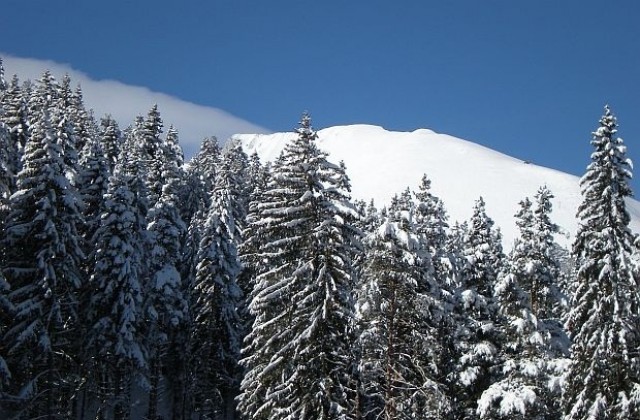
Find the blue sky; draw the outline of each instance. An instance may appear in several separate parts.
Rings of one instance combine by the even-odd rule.
[[[4,0],[0,32],[0,51],[17,56],[52,60],[68,64],[96,79],[112,79],[166,93],[197,104],[217,107],[272,131],[286,131],[294,127],[302,110],[310,110],[317,128],[341,124],[368,123],[399,130],[411,130],[423,127],[461,137],[538,164],[581,175],[589,160],[591,131],[595,129],[605,103],[610,104],[620,123],[620,133],[629,148],[629,156],[640,164],[640,3],[636,0],[603,1],[581,0],[533,0],[368,1],[306,0],[119,1],[101,2],[70,0],[59,2],[27,0]],[[640,194],[640,181],[634,181],[634,190]]]

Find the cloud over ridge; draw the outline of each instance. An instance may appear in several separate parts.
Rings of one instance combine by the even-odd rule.
[[[159,92],[155,92],[145,87],[134,86],[113,80],[96,80],[82,72],[74,69],[69,65],[47,60],[17,57],[0,52],[5,70],[5,77],[8,81],[15,73],[23,81],[29,79],[33,81],[39,79],[43,72],[48,69],[59,80],[68,73],[74,85],[81,84],[87,108],[93,109],[95,115],[98,119],[106,114],[111,114],[123,128],[131,124],[137,115],[145,115],[154,104],[158,105],[166,128],[172,124],[178,131],[181,144],[187,156],[191,156],[197,151],[204,137],[216,136],[221,143],[236,133],[268,133],[269,130],[235,116],[221,109],[196,104]]]

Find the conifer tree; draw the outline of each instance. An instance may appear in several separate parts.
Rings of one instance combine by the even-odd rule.
[[[359,370],[362,398],[360,412],[362,417],[368,419],[409,419],[413,418],[436,419],[445,417],[449,411],[449,404],[442,384],[438,382],[436,329],[432,326],[438,322],[432,318],[440,315],[434,313],[434,299],[423,286],[431,273],[424,270],[425,259],[430,259],[414,223],[415,209],[408,192],[395,200],[389,210],[389,214],[380,227],[366,237],[367,248],[363,276],[358,293],[359,331]]]
[[[98,131],[98,125],[91,112],[87,111],[85,107],[83,93],[79,84],[70,98],[67,110],[69,117],[72,122],[76,141],[76,149],[80,157],[88,150],[87,146],[97,137]]]
[[[77,186],[77,177],[80,173],[79,162],[78,136],[75,131],[75,113],[73,94],[70,84],[71,80],[69,76],[65,75],[60,85],[52,77],[53,88],[55,92],[54,99],[49,105],[51,116],[52,126],[56,132],[56,137],[61,147],[65,166],[64,170],[67,177],[74,186]],[[36,92],[45,92],[49,88],[45,79],[40,87]]]
[[[229,418],[234,411],[234,399],[238,392],[240,377],[239,360],[244,328],[239,313],[240,304],[243,296],[237,282],[241,270],[235,241],[240,235],[235,207],[239,206],[238,197],[234,194],[235,174],[231,169],[228,161],[224,161],[215,184],[213,200],[206,219],[198,253],[194,289],[193,307],[194,319],[192,343],[193,351],[193,359],[192,374],[195,380],[194,388],[195,410],[204,418]]]
[[[152,247],[150,257],[150,281],[144,291],[146,295],[144,304],[148,319],[147,332],[151,391],[150,389],[148,418],[156,418],[160,388],[161,374],[170,348],[175,351],[176,335],[184,328],[187,315],[187,300],[178,268],[180,263],[182,243],[186,227],[180,216],[178,202],[181,179],[177,162],[164,158],[162,175],[166,182],[162,189],[162,194],[154,207],[150,210],[148,230]],[[174,366],[177,371],[180,366]]]
[[[221,153],[216,137],[203,139],[199,152],[190,160],[185,176],[185,180],[186,188],[183,189],[183,194],[181,198],[183,205],[182,216],[185,221],[190,223],[193,217],[198,213],[202,214],[204,219],[209,208],[211,199],[213,192],[216,175],[216,169],[221,159]]]
[[[16,159],[10,154],[13,146],[8,128],[4,121],[4,97],[8,86],[4,78],[4,68],[0,57],[0,232],[4,233],[4,225],[9,209],[9,199],[14,182],[15,172],[13,172],[12,159]],[[9,285],[4,276],[2,269],[2,253],[0,253],[0,337],[4,336],[8,324],[13,310],[9,297]],[[0,350],[0,399],[2,397],[11,377],[10,369],[5,360],[5,349]],[[0,338],[0,343],[4,342]]]
[[[82,156],[80,162],[80,172],[78,178],[78,189],[84,205],[85,228],[82,232],[85,240],[85,246],[93,247],[91,240],[100,223],[100,219],[104,197],[107,191],[111,172],[100,141],[96,138],[90,138],[85,146],[85,152]]]
[[[86,345],[91,362],[87,368],[94,375],[98,404],[98,412],[103,416],[112,410],[116,418],[128,419],[130,414],[130,396],[132,375],[141,372],[146,365],[146,354],[142,331],[142,264],[139,244],[143,239],[145,222],[135,202],[137,198],[130,187],[135,181],[125,172],[120,170],[121,164],[110,179],[99,226],[93,238],[96,248],[90,259],[94,265],[90,282],[92,291],[87,316],[89,327],[86,339]]]
[[[224,160],[228,162],[229,169],[234,175],[235,184],[233,188],[234,194],[234,199],[237,203],[236,210],[238,213],[236,218],[240,231],[245,230],[245,221],[247,217],[250,197],[253,189],[250,178],[249,169],[250,165],[249,158],[243,150],[241,144],[236,141],[229,146],[224,154]],[[241,238],[236,237],[236,244],[240,246]]]
[[[532,306],[532,293],[538,291],[530,286],[539,282],[538,273],[544,270],[538,260],[540,255],[536,246],[536,226],[531,201],[527,198],[520,202],[520,209],[516,215],[520,235],[516,240],[503,270],[499,275],[494,294],[499,312],[502,318],[502,330],[504,337],[501,350],[502,362],[497,376],[498,380],[492,384],[483,392],[478,404],[478,413],[481,418],[494,419],[547,419],[553,414],[553,399],[560,396],[552,396],[548,388],[549,376],[551,358],[550,345],[551,337],[543,319],[539,318]]]
[[[260,218],[253,223],[252,234],[262,239],[261,258],[270,270],[258,273],[250,307],[251,313],[255,318],[252,331],[245,340],[243,365],[246,369],[239,398],[239,412],[246,418],[310,419],[353,418],[353,387],[350,383],[351,334],[348,330],[353,314],[350,292],[353,288],[348,247],[353,241],[347,237],[355,212],[342,191],[336,188],[335,181],[339,166],[331,164],[315,144],[316,134],[311,127],[309,115],[304,115],[296,139],[287,145],[259,204]]]
[[[18,77],[14,75],[8,88],[3,92],[1,102],[3,111],[0,115],[0,119],[5,125],[9,133],[9,139],[5,150],[8,168],[12,174],[16,175],[21,168],[21,160],[27,140],[29,136],[29,131],[27,119],[27,101],[23,92],[20,86]],[[12,193],[15,189],[15,184],[11,186]]]
[[[82,207],[77,192],[66,177],[64,157],[49,116],[49,105],[44,101],[37,119],[33,122],[31,139],[25,152],[23,169],[18,175],[17,186],[18,192],[11,196],[4,241],[5,253],[5,272],[12,287],[9,297],[15,308],[10,326],[5,334],[4,341],[14,373],[14,389],[32,400],[27,407],[32,415],[66,415],[69,401],[62,400],[76,378],[71,378],[68,373],[76,371],[68,364],[75,360],[72,339],[79,325],[77,292],[84,280],[80,270],[84,256],[79,244],[78,228],[82,223]]]
[[[140,129],[136,131],[136,137],[139,154],[140,163],[143,167],[145,178],[144,178],[147,188],[149,204],[152,206],[159,200],[162,190],[163,182],[162,174],[163,162],[163,141],[160,136],[162,133],[163,123],[157,105],[154,105],[148,113]]]
[[[108,115],[101,119],[98,136],[100,139],[105,158],[107,162],[111,173],[113,173],[116,165],[118,161],[118,157],[124,141],[123,135],[118,126],[117,122],[109,115]]]
[[[0,97],[7,89],[7,83],[5,79],[5,71],[2,59],[0,56]]]
[[[10,196],[15,182],[15,173],[13,172],[11,150],[12,146],[9,131],[1,118],[3,114],[3,109],[0,102],[0,221],[0,232],[9,209],[8,205]]]
[[[182,169],[184,162],[184,154],[179,142],[179,137],[177,129],[172,125],[170,125],[167,131],[166,137],[162,148],[162,152],[164,156],[164,160],[169,163],[174,167],[178,169]]]
[[[440,296],[433,296],[440,301],[441,311],[446,314],[452,313],[455,302],[455,295],[459,270],[456,252],[448,248],[449,237],[448,228],[448,217],[443,201],[432,193],[430,180],[425,173],[422,178],[417,191],[413,193],[416,200],[416,228],[425,249],[431,259],[432,275],[435,285],[431,287],[438,292]],[[452,332],[456,327],[455,318],[450,316],[441,316],[437,321],[438,363],[439,373],[443,379],[452,375],[455,369],[455,364],[454,360],[455,348],[452,338]]]
[[[133,125],[127,131],[125,143],[121,149],[121,153],[126,150],[133,158],[136,163],[137,168],[135,168],[138,178],[145,184],[143,189],[149,208],[153,207],[159,199],[161,195],[164,182],[162,175],[164,155],[163,150],[164,141],[161,137],[163,124],[157,105],[154,105],[147,114],[146,118],[138,116]]]
[[[591,142],[594,148],[589,166],[581,181],[582,202],[578,210],[579,226],[573,250],[576,261],[577,275],[571,288],[573,292],[571,308],[566,325],[571,338],[571,363],[567,378],[564,400],[565,419],[628,419],[640,417],[640,318],[640,299],[638,289],[638,265],[633,255],[635,238],[629,228],[630,217],[624,199],[632,195],[629,183],[631,176],[631,162],[626,156],[626,148],[621,138],[617,137],[617,121],[607,105]]]
[[[496,369],[500,362],[500,349],[501,336],[497,309],[493,296],[497,278],[503,258],[501,238],[498,230],[494,228],[494,222],[486,213],[484,200],[480,198],[476,203],[467,229],[462,240],[462,251],[463,263],[460,274],[460,284],[456,293],[454,312],[456,319],[456,328],[453,334],[456,347],[457,363],[454,369],[454,377],[450,381],[451,387],[455,400],[454,404],[460,418],[474,418],[478,400],[482,394],[496,379]]]

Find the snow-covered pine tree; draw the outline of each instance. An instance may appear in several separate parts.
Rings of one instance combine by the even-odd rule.
[[[136,119],[133,126],[128,130],[125,147],[134,158],[138,166],[137,170],[140,178],[145,184],[145,192],[149,207],[153,207],[160,197],[162,193],[162,188],[164,181],[162,177],[163,161],[163,149],[164,141],[161,137],[163,124],[157,105],[154,105],[147,114],[146,118],[139,116]]]
[[[501,350],[502,362],[497,381],[492,384],[483,392],[478,404],[478,416],[487,419],[545,419],[550,417],[553,412],[553,400],[547,387],[550,335],[543,322],[532,308],[532,284],[537,284],[539,280],[536,274],[543,269],[537,262],[538,254],[534,240],[536,236],[533,210],[531,201],[527,198],[520,202],[520,208],[516,216],[516,224],[519,228],[520,235],[516,240],[503,270],[499,275],[494,294],[502,319],[504,338]]]
[[[414,195],[416,202],[416,230],[420,237],[423,247],[430,256],[433,272],[432,276],[440,296],[432,296],[439,300],[440,312],[444,314],[449,314],[453,312],[459,265],[457,256],[447,245],[450,240],[448,232],[448,218],[443,201],[432,193],[430,179],[424,174]],[[444,315],[433,321],[438,322],[437,329],[438,355],[439,359],[437,365],[441,379],[451,376],[455,368],[455,348],[452,338],[452,332],[456,327],[454,317]]]
[[[4,121],[4,115],[3,100],[7,87],[4,77],[4,69],[2,65],[2,60],[0,57],[0,231],[4,236],[5,223],[9,210],[9,200],[15,181],[15,175],[12,169],[12,157],[10,152],[12,149],[12,143],[9,131]],[[6,328],[10,321],[13,310],[9,297],[10,287],[4,276],[2,268],[4,265],[4,252],[0,252],[0,342],[3,343],[2,337],[6,334]],[[10,370],[5,360],[5,355],[6,349],[0,344],[0,399],[9,383],[11,376]],[[2,409],[0,409],[0,414],[2,414]]]
[[[270,269],[258,275],[250,306],[251,313],[255,318],[252,331],[245,340],[243,365],[246,369],[239,398],[239,411],[244,418],[265,419],[320,419],[353,418],[354,391],[350,379],[351,336],[349,329],[353,315],[351,292],[353,283],[349,247],[354,241],[346,237],[356,213],[341,191],[336,188],[336,176],[340,166],[329,163],[315,144],[316,134],[306,113],[302,119],[297,138],[286,146],[282,156],[274,167],[273,175],[259,205],[260,217],[253,223],[252,234],[261,239],[261,259]]]
[[[446,250],[448,219],[443,201],[431,192],[431,182],[425,173],[422,178],[417,191],[414,194],[416,201],[416,225],[417,233],[421,235],[425,249],[432,257],[436,277],[442,286],[447,286],[450,290],[454,283],[454,275],[450,258]]]
[[[416,231],[415,218],[415,208],[408,191],[393,201],[383,224],[365,238],[366,249],[365,264],[358,292],[359,338],[358,343],[361,402],[359,408],[361,417],[367,419],[439,419],[447,416],[450,408],[443,386],[437,379],[437,342],[434,315],[434,297],[427,294],[433,290],[425,290],[424,285],[433,273],[424,269],[425,259],[430,260],[430,256],[424,247],[424,242]]]
[[[171,124],[167,130],[166,137],[163,144],[162,148],[162,152],[166,161],[171,162],[172,166],[178,169],[178,170],[182,170],[184,163],[184,153],[180,145],[179,141],[179,137],[177,129]]]
[[[10,160],[12,173],[17,174],[21,168],[21,159],[29,136],[28,119],[28,111],[27,98],[20,85],[18,77],[14,75],[7,90],[2,94],[2,105],[4,109],[4,113],[0,116],[0,120],[6,124],[10,134],[10,146],[6,152],[12,157]]]
[[[39,118],[43,111],[43,108],[49,108],[55,104],[59,104],[59,87],[57,82],[52,74],[49,70],[46,70],[35,83],[28,82],[28,84],[23,86],[24,93],[28,102],[27,110],[29,111],[27,119],[29,121]]]
[[[260,214],[259,205],[261,201],[261,197],[267,186],[270,175],[270,168],[266,165],[262,165],[258,156],[255,152],[250,158],[247,178],[251,187],[249,194],[249,200],[247,204],[247,212],[244,229],[242,233],[243,241],[238,248],[240,258],[242,265],[242,271],[238,280],[239,285],[245,297],[245,307],[247,307],[249,297],[254,287],[254,280],[264,267],[261,262],[260,249],[262,238],[254,233],[254,229],[258,226],[256,223],[260,218]],[[248,327],[251,325],[252,321],[247,308],[243,308],[242,316]]]
[[[194,380],[192,391],[194,402],[194,410],[202,418],[220,419],[233,417],[235,407],[234,398],[238,394],[241,372],[239,366],[240,352],[244,330],[238,311],[243,297],[237,281],[241,269],[235,242],[240,236],[237,207],[241,205],[237,200],[235,172],[231,170],[229,161],[225,160],[219,169],[211,205],[206,219],[198,253],[196,274],[192,297],[194,321],[191,343],[193,352],[192,359],[191,376]]]
[[[631,162],[626,156],[626,148],[621,138],[617,137],[617,121],[607,105],[591,142],[594,148],[587,171],[580,181],[583,200],[578,210],[579,225],[573,250],[577,265],[577,275],[572,286],[571,310],[566,325],[572,341],[570,369],[568,373],[564,395],[565,419],[623,419],[640,418],[640,321],[639,317],[640,301],[638,286],[638,264],[633,255],[635,237],[629,229],[630,218],[624,199],[632,195],[629,183],[631,176]]]
[[[191,223],[193,217],[198,213],[206,217],[213,192],[217,168],[221,159],[221,152],[216,137],[204,139],[202,143],[199,151],[190,161],[186,170],[185,180],[186,188],[183,189],[183,194],[181,198],[182,205],[182,216],[186,223]],[[198,242],[195,247],[197,250]]]
[[[500,348],[501,338],[497,308],[493,296],[498,274],[504,258],[502,251],[501,236],[492,219],[487,215],[484,200],[481,198],[475,202],[473,213],[462,241],[461,255],[463,259],[460,273],[459,286],[457,290],[453,315],[456,319],[453,334],[457,356],[452,378],[449,383],[454,400],[453,404],[459,418],[475,418],[478,398],[496,380],[496,369],[500,362]]]
[[[73,92],[71,88],[71,80],[69,75],[65,75],[60,85],[54,83],[54,88],[56,91],[54,96],[55,100],[50,104],[52,126],[56,132],[57,141],[60,143],[64,159],[65,167],[65,174],[73,186],[77,184],[77,177],[80,172],[79,161],[78,137],[75,131],[75,123],[76,112],[74,104]],[[47,85],[45,83],[40,87],[43,92],[47,89]]]
[[[73,125],[73,129],[76,140],[75,146],[80,158],[82,158],[83,152],[90,150],[86,148],[89,143],[98,136],[98,125],[92,113],[87,110],[84,103],[83,93],[80,85],[78,85],[71,96],[67,110]]]
[[[111,172],[109,167],[109,163],[104,153],[101,141],[97,137],[88,139],[84,151],[79,162],[79,173],[77,182],[80,195],[85,206],[84,211],[85,225],[83,230],[84,242],[85,247],[93,248],[92,239],[95,232],[100,224],[100,219],[104,197],[107,191]]]
[[[113,173],[116,165],[118,161],[118,157],[124,141],[123,136],[116,121],[109,115],[107,115],[101,119],[98,134],[103,151],[109,167],[110,173]]]
[[[238,252],[241,268],[237,281],[243,295],[243,299],[238,312],[242,322],[244,336],[248,333],[254,320],[249,310],[249,306],[257,275],[268,269],[262,262],[261,251],[261,243],[263,238],[255,234],[256,223],[260,218],[259,205],[270,176],[270,168],[268,164],[263,166],[255,152],[250,158],[247,174],[249,189],[248,201],[246,205],[246,215],[243,225],[242,236],[243,240],[238,247]]]
[[[88,330],[85,342],[90,361],[86,371],[91,372],[97,406],[96,411],[102,418],[112,411],[115,419],[128,419],[130,415],[130,398],[132,376],[140,373],[146,365],[146,354],[142,329],[142,257],[139,244],[144,241],[146,223],[136,203],[137,198],[131,188],[135,182],[130,175],[120,169],[123,165],[118,165],[114,174],[110,179],[102,210],[99,226],[93,238],[96,248],[90,259],[94,264],[90,282],[91,286],[90,305],[87,311]]]
[[[188,309],[187,300],[178,267],[181,261],[182,242],[187,229],[179,213],[179,195],[182,182],[182,173],[175,158],[162,154],[162,176],[165,181],[160,197],[148,214],[149,221],[148,230],[152,247],[150,257],[150,277],[145,289],[144,305],[147,317],[147,341],[150,386],[148,418],[156,418],[161,384],[161,373],[165,364],[170,360],[175,364],[173,372],[183,377],[185,367],[176,351],[176,338],[185,327]]]
[[[231,139],[225,146],[225,150],[223,156],[228,162],[230,169],[235,173],[235,177],[238,181],[239,186],[238,191],[240,208],[243,212],[243,216],[241,222],[243,225],[248,211],[248,206],[252,189],[249,177],[249,173],[250,161],[248,156],[244,151],[240,142],[236,139]],[[240,231],[244,228],[242,225]]]
[[[1,231],[9,209],[8,205],[10,196],[15,184],[15,174],[13,171],[13,162],[14,156],[11,155],[12,143],[9,131],[2,119],[4,112],[1,102],[0,105],[0,231]]]
[[[78,194],[65,175],[64,157],[49,115],[49,105],[45,100],[37,118],[32,121],[31,137],[24,155],[24,168],[18,173],[17,192],[10,197],[11,210],[8,216],[3,244],[5,251],[5,274],[12,287],[9,297],[15,308],[12,321],[3,340],[14,375],[12,390],[24,396],[24,408],[31,415],[66,416],[69,412],[69,393],[76,379],[70,376],[70,372],[76,372],[73,365],[76,355],[72,353],[75,343],[70,341],[78,327],[78,298],[76,293],[83,283],[83,277],[80,269],[84,256],[79,245],[78,227],[82,224],[82,208]]]
[[[0,56],[0,99],[5,90],[6,91],[8,86],[6,81],[5,78],[5,71],[2,58]]]
[[[255,151],[249,158],[249,165],[247,169],[247,176],[248,182],[251,187],[249,198],[249,202],[256,202],[261,193],[265,189],[269,175],[269,167],[262,164],[258,155]],[[246,209],[250,209],[248,205]]]

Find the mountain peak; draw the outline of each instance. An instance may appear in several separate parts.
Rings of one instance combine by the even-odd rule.
[[[379,209],[388,204],[392,197],[408,188],[415,190],[424,173],[432,182],[432,192],[443,200],[452,225],[456,220],[462,222],[471,216],[474,203],[479,197],[483,197],[486,203],[487,213],[502,231],[505,245],[508,249],[517,235],[514,216],[522,199],[533,196],[541,186],[547,186],[554,195],[552,219],[561,227],[563,234],[555,239],[562,245],[569,246],[577,227],[576,212],[581,199],[578,177],[511,157],[472,142],[426,129],[420,129],[410,132],[390,131],[378,126],[359,124],[353,125],[329,127],[318,131],[318,146],[329,154],[329,160],[335,162],[344,161],[352,184],[352,195],[354,199],[373,200]],[[248,153],[257,152],[263,161],[271,161],[278,157],[287,142],[296,137],[294,133],[277,133],[264,135],[235,135]],[[640,227],[640,203],[634,200],[628,200],[632,220],[632,230],[638,231]]]

